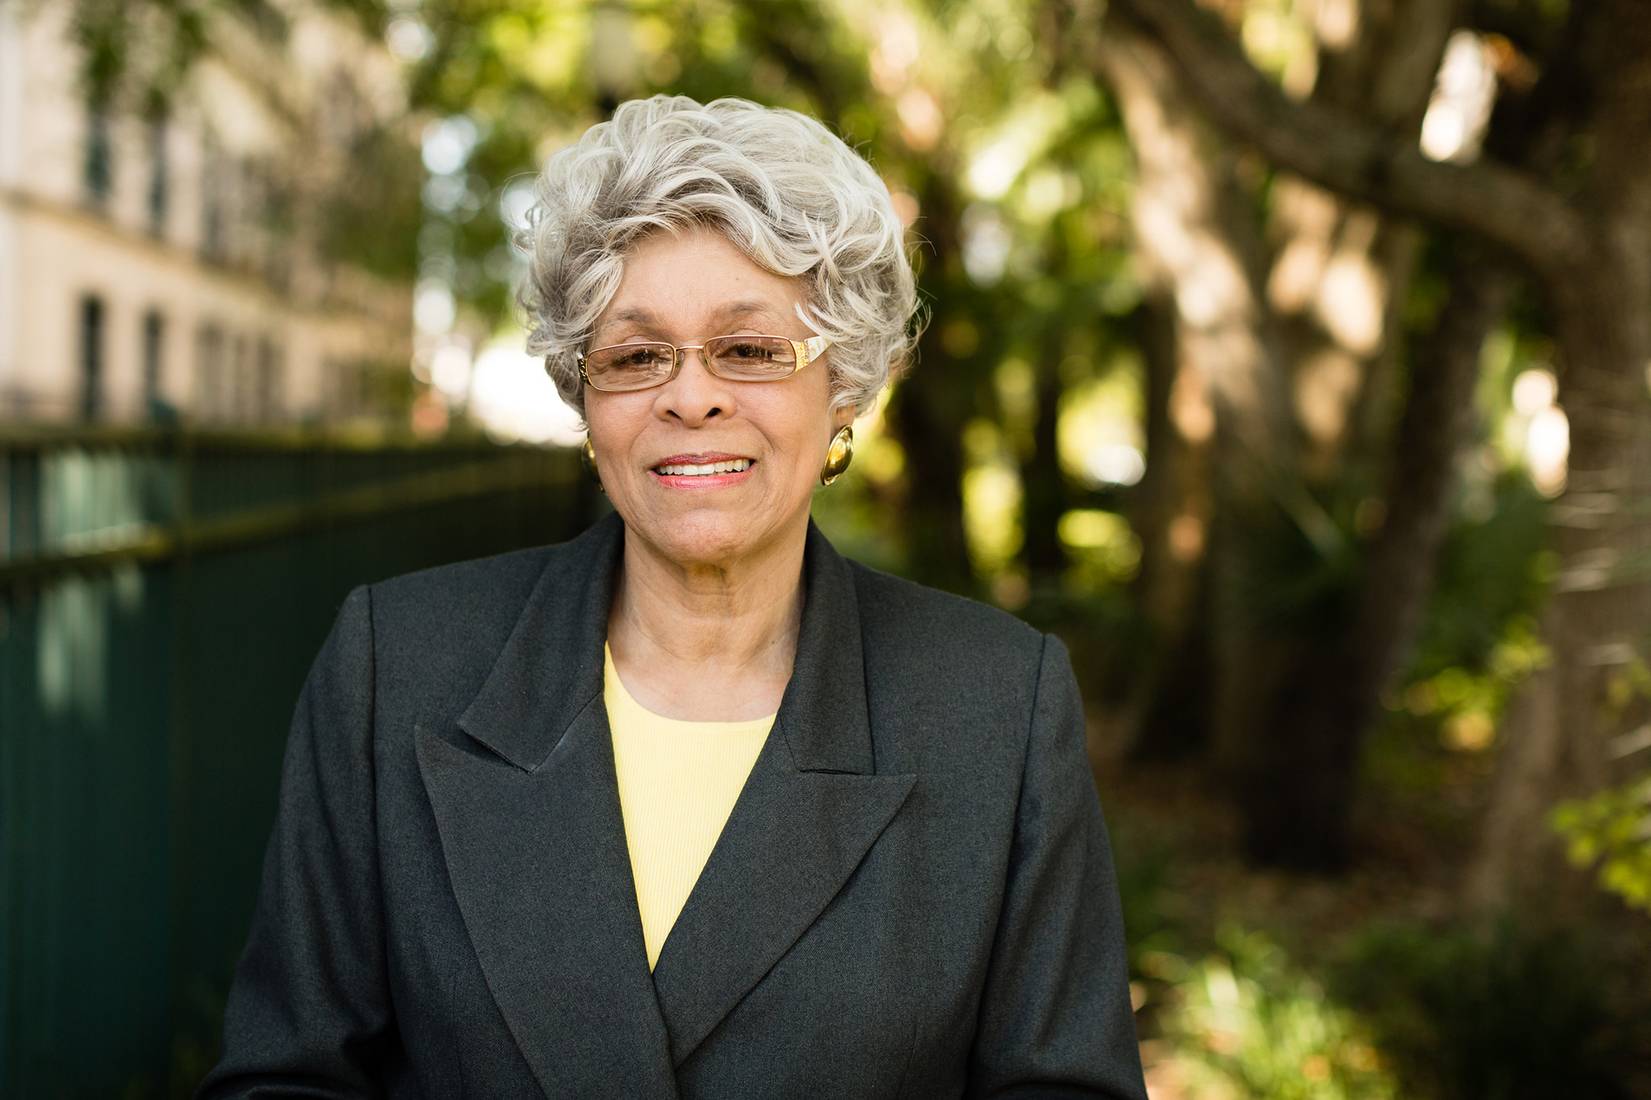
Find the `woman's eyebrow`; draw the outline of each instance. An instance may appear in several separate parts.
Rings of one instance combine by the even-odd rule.
[[[618,324],[634,322],[645,326],[653,323],[654,317],[651,311],[638,307],[630,307],[622,310],[602,320],[596,327],[595,332],[601,332]]]
[[[719,324],[756,314],[760,314],[772,319],[779,316],[771,303],[758,300],[742,300],[726,304],[719,308],[711,315]],[[617,324],[634,323],[647,328],[656,325],[658,318],[654,312],[644,307],[636,306],[622,309],[602,321],[597,327],[596,332],[602,332]]]
[[[716,312],[713,316],[725,320],[745,317],[754,314],[766,314],[770,316],[774,315],[771,305],[765,302],[748,300],[728,304]]]

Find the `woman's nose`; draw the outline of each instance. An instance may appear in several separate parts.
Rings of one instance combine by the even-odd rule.
[[[713,416],[729,414],[733,407],[733,395],[728,383],[712,374],[708,369],[703,349],[691,346],[679,349],[681,362],[674,378],[662,386],[655,406],[661,416],[674,416],[685,424],[696,425]]]

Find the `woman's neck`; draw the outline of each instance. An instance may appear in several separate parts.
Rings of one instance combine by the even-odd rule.
[[[803,605],[802,566],[807,524],[790,537],[777,540],[739,561],[711,564],[673,562],[628,531],[608,624],[608,645],[626,687],[644,707],[666,716],[688,720],[739,720],[774,713],[791,673]]]

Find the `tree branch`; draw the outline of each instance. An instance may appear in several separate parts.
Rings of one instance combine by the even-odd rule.
[[[1459,164],[1430,161],[1410,137],[1384,130],[1355,115],[1316,104],[1294,102],[1250,63],[1224,29],[1186,0],[1110,0],[1115,12],[1134,22],[1165,46],[1186,85],[1213,121],[1239,140],[1254,146],[1273,163],[1329,189],[1404,216],[1469,232],[1509,251],[1547,278],[1559,278],[1588,255],[1590,237],[1585,220],[1564,198],[1524,172],[1490,160]]]
[[[1504,37],[1520,52],[1545,64],[1554,54],[1555,46],[1561,36],[1561,23],[1549,17],[1542,9],[1543,5],[1509,0],[1467,0],[1462,20],[1469,28]]]

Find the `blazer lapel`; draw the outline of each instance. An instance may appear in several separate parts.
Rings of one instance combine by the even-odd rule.
[[[494,997],[547,1095],[676,1095],[674,1071],[806,930],[841,888],[911,792],[914,774],[879,774],[867,711],[858,605],[849,565],[810,520],[804,558],[805,603],[793,671],[769,737],[691,894],[668,936],[650,981],[618,797],[610,730],[602,696],[603,640],[625,528],[612,513],[551,556],[481,690],[457,720],[463,734],[421,727],[415,734],[417,753],[460,908]]]
[[[909,795],[914,774],[878,774],[866,703],[861,635],[855,587],[849,566],[810,520],[804,559],[805,602],[793,672],[768,738],[701,875],[664,943],[652,976],[669,1034],[671,1062],[679,1066],[808,928],[838,892]]]
[[[544,1091],[549,1096],[676,1096],[665,1031],[648,969],[618,800],[609,726],[602,698],[602,648],[613,575],[622,546],[622,522],[611,514],[551,557],[481,690],[457,721],[470,738],[422,727],[415,732],[417,757],[434,812],[454,892],[492,994]]]

